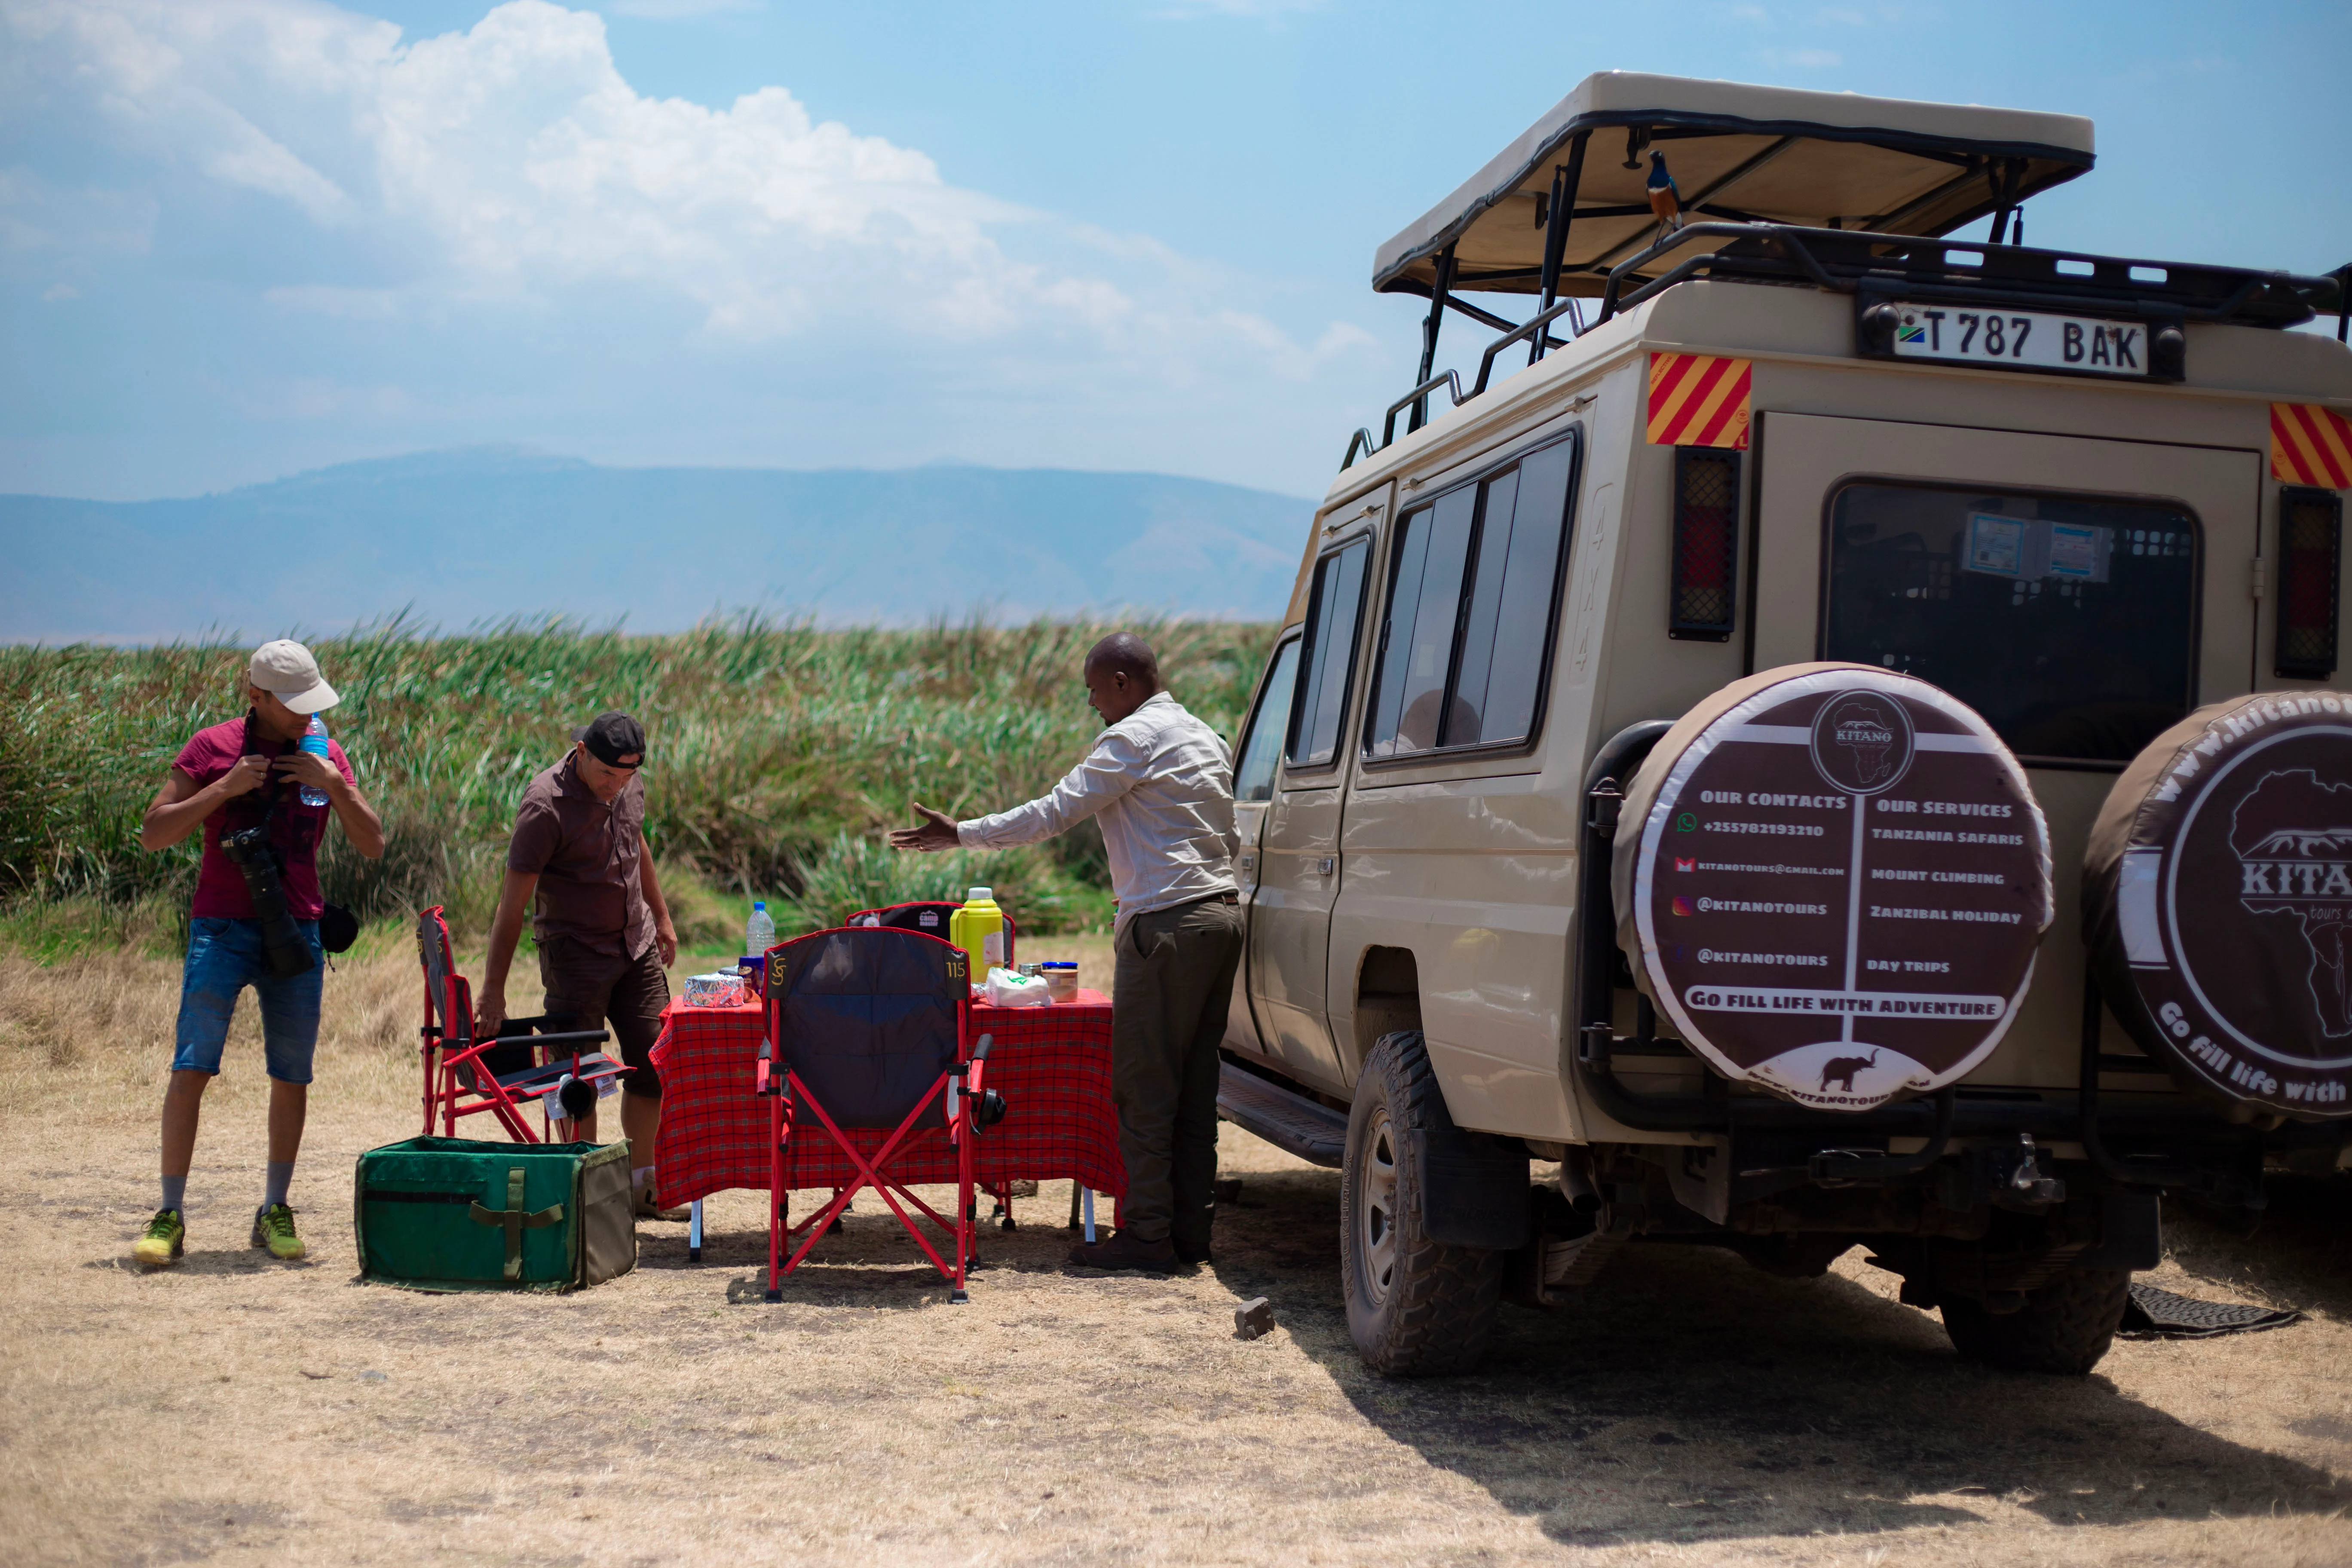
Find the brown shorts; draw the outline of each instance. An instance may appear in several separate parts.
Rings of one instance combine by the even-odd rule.
[[[551,1016],[569,1016],[571,1023],[558,1026],[578,1029],[610,1028],[617,1046],[617,1056],[628,1069],[621,1078],[625,1092],[658,1101],[663,1090],[649,1054],[660,1033],[662,1015],[671,997],[656,944],[633,961],[596,952],[570,938],[555,938],[539,946],[539,965],[546,994],[543,1011]]]

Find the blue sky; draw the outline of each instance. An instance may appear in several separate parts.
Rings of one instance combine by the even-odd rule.
[[[467,443],[518,442],[607,463],[894,467],[936,460],[1159,470],[1318,495],[1348,433],[1405,387],[1418,329],[1412,302],[1368,291],[1373,247],[1456,184],[1591,69],[1625,68],[2076,112],[2097,121],[2100,168],[2031,205],[2032,244],[2316,271],[2352,260],[2352,5],[1742,3],[1444,5],[1270,0],[1103,0],[1092,5],[799,4],[793,0],[612,0],[601,7],[429,0],[341,7],[302,0],[0,0],[0,490],[131,500],[212,490],[341,460]]]

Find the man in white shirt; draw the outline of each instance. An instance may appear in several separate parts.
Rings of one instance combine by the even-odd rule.
[[[1163,691],[1154,654],[1139,637],[1118,632],[1090,649],[1083,671],[1091,704],[1108,725],[1090,752],[1049,795],[1005,812],[961,822],[919,804],[922,825],[892,832],[892,845],[907,849],[997,848],[1043,840],[1098,816],[1118,905],[1116,928],[1113,1091],[1128,1180],[1121,1229],[1103,1241],[1072,1249],[1072,1262],[1097,1268],[1161,1271],[1210,1259],[1220,1048],[1243,942],[1243,921],[1230,861],[1234,829],[1231,756],[1224,741]]]

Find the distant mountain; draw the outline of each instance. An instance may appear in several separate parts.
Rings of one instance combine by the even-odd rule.
[[[216,633],[254,638],[292,630],[335,631],[411,606],[421,620],[455,632],[479,622],[552,612],[648,632],[680,629],[719,608],[811,615],[824,624],[905,623],[982,610],[1002,620],[1115,606],[1251,620],[1278,616],[1291,584],[1313,503],[1276,494],[1175,476],[937,465],[895,471],[608,468],[510,448],[466,448],[334,467],[205,498],[124,503],[0,495],[0,641],[162,641]]]

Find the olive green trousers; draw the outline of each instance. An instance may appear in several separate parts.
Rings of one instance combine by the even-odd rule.
[[[1219,1052],[1243,948],[1244,919],[1238,904],[1216,898],[1132,917],[1119,935],[1116,948],[1112,1090],[1128,1182],[1121,1215],[1123,1229],[1143,1242],[1171,1239],[1188,1252],[1204,1255],[1209,1248],[1216,1160]]]

